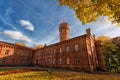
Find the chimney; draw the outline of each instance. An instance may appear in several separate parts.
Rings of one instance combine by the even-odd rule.
[[[95,35],[93,35],[94,40],[95,42]]]
[[[88,29],[86,29],[87,36],[88,34],[90,36],[91,35],[91,31],[89,27]]]

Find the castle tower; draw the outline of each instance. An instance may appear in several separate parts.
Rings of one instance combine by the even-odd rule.
[[[68,23],[64,23],[64,21],[62,21],[62,22],[59,26],[60,38],[60,42],[66,40],[68,40],[70,37],[69,33],[70,35],[70,25]]]

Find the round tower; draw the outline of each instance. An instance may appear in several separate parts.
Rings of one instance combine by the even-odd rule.
[[[69,33],[70,35],[70,25],[67,23],[62,22],[59,26],[60,38],[60,42],[66,40],[68,40],[70,37]]]

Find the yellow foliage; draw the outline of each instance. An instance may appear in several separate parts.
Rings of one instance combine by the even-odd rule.
[[[39,45],[35,48],[40,49],[46,46],[39,44],[41,45]]]
[[[96,39],[99,40],[103,43],[111,40],[110,37],[106,36],[100,36]]]
[[[21,46],[26,46],[24,43],[20,42],[16,42],[15,44]]]
[[[116,24],[116,23],[120,23],[120,0],[57,0],[59,1],[61,6],[68,6],[75,11],[77,16],[79,19],[80,20],[81,20],[83,24],[88,23],[90,23],[97,20],[99,16],[108,16],[110,19],[110,21]]]

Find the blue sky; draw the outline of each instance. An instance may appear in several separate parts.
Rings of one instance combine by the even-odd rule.
[[[107,17],[99,17],[99,18],[96,22],[92,22],[91,24],[82,25],[78,18],[76,17],[75,12],[68,7],[61,7],[57,1],[58,0],[0,0],[0,40],[3,41],[14,43],[17,42],[24,42],[27,46],[31,46],[32,48],[35,44],[36,46],[39,44],[52,44],[58,42],[59,42],[59,31],[58,29],[62,19],[66,20],[64,21],[70,24],[71,28],[71,32],[70,34],[71,38],[84,34],[85,34],[85,29],[90,28],[91,28],[92,33],[96,35],[96,37],[103,35],[110,36],[108,37],[113,37],[120,36],[120,27],[116,27],[115,24],[112,24],[109,22]]]

